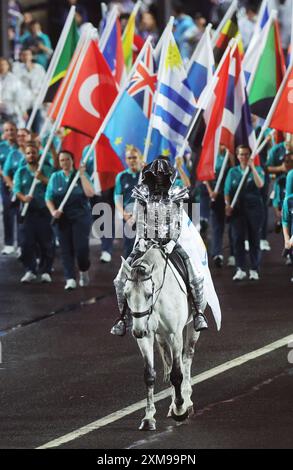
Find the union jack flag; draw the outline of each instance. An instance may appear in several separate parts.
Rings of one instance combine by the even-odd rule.
[[[155,65],[153,55],[152,47],[153,46],[149,45],[146,50],[143,60],[139,63],[135,72],[132,77],[127,90],[128,94],[133,97],[142,109],[146,117],[150,120],[151,112],[152,114],[153,99],[155,91],[157,79],[157,75],[154,71],[155,69]]]

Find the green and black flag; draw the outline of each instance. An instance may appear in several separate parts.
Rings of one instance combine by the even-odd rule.
[[[75,51],[79,39],[79,35],[75,21],[73,21],[69,31],[62,51],[58,62],[48,88],[44,101],[47,102],[52,102],[55,96],[60,84],[62,80],[65,76],[71,60]]]

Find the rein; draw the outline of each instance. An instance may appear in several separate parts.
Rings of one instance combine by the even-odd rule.
[[[168,260],[169,256],[167,253],[166,258],[166,260],[163,274],[163,278],[162,283],[159,288],[155,291],[154,288],[154,283],[151,276],[145,278],[138,282],[144,282],[148,280],[152,280],[152,299],[153,299],[156,293],[159,292],[155,300],[148,309],[142,312],[135,312],[130,309],[130,311],[131,315],[135,318],[142,318],[148,315],[149,317],[153,312],[153,310],[159,297],[165,281],[166,272],[168,264]],[[135,282],[134,280],[130,278],[126,278],[127,280],[131,282]],[[137,267],[140,265],[136,266]]]

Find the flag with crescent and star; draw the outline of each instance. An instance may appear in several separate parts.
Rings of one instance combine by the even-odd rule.
[[[125,165],[125,152],[128,145],[134,145],[143,153],[153,102],[153,98],[156,86],[156,75],[154,65],[152,45],[146,45],[146,49],[142,59],[138,64],[133,74],[130,78],[129,83],[105,129],[104,133],[108,138],[112,147],[123,163]]]
[[[280,96],[275,110],[270,123],[268,127],[292,134],[293,134],[293,60],[288,68],[286,73],[286,77],[284,77],[284,84],[282,92]]]
[[[117,85],[109,67],[95,40],[91,40],[85,54],[75,83],[64,114],[61,125],[85,134],[91,137],[95,136],[101,124],[117,95]]]

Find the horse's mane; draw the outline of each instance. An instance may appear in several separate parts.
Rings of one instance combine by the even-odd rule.
[[[138,282],[142,280],[146,275],[146,266],[139,264],[135,265],[135,263],[132,267],[131,275],[131,279],[135,282]],[[138,262],[140,261],[139,259]]]
[[[132,268],[131,277],[134,282],[138,282],[143,280],[143,279],[146,275],[147,268],[152,264],[153,264],[157,265],[159,257],[158,256],[161,251],[160,249],[153,249],[153,247],[152,247],[148,249],[147,250],[141,257],[134,261]]]

